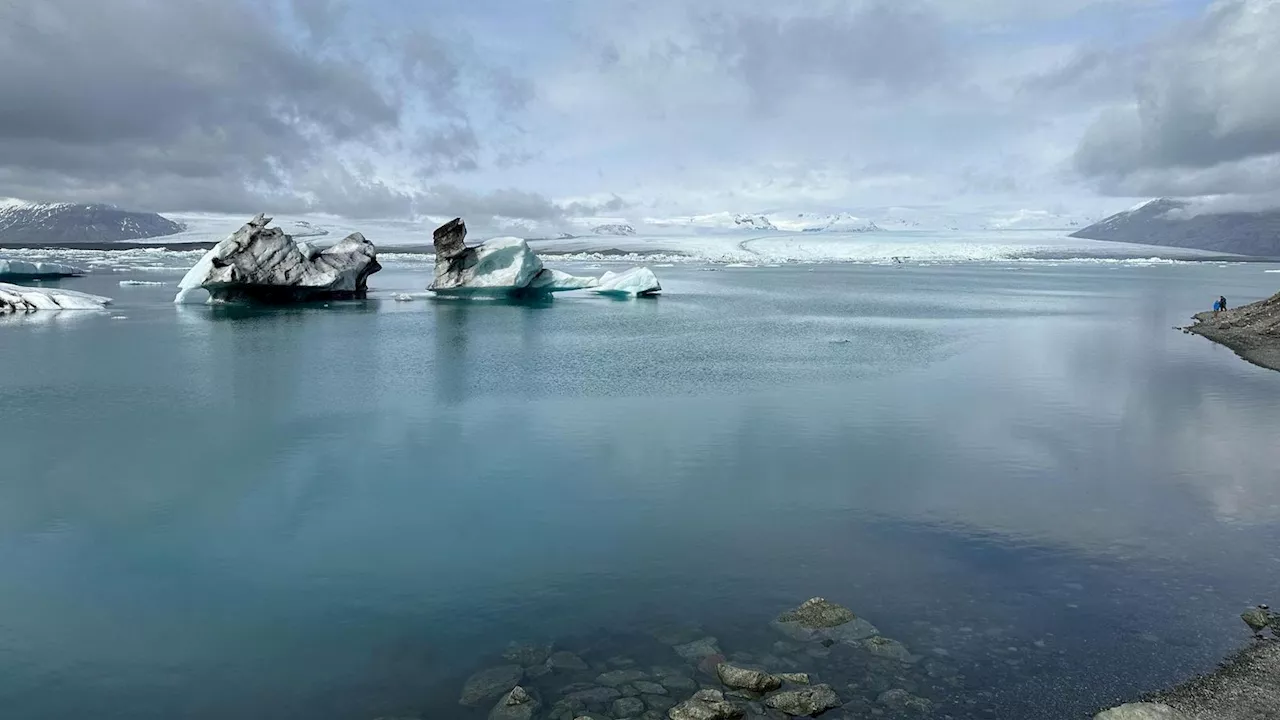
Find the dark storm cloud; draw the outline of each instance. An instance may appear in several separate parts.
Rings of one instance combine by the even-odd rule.
[[[1275,180],[1275,163],[1265,160],[1280,152],[1280,61],[1280,4],[1271,0],[1218,0],[1191,26],[1151,50],[1132,102],[1106,110],[1085,135],[1075,155],[1075,165],[1084,174],[1098,179],[1104,192],[1194,195],[1253,191]]]
[[[99,200],[166,210],[247,210],[272,201],[281,212],[301,208],[369,214],[410,207],[410,193],[392,188],[333,158],[345,150],[393,152],[409,140],[417,166],[431,170],[472,168],[480,145],[459,100],[461,63],[443,43],[424,31],[408,32],[395,41],[409,74],[385,75],[385,46],[333,38],[347,6],[334,0],[219,0],[5,0],[0,9],[0,194],[39,200]],[[429,119],[423,128],[413,127],[410,109]],[[288,31],[290,22],[307,31],[301,39]],[[501,92],[511,94],[518,83],[509,80]]]

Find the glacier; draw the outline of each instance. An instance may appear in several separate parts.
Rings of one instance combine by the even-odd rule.
[[[51,279],[82,276],[86,274],[85,270],[74,266],[50,262],[29,262],[20,260],[0,259],[0,280],[28,280]]]
[[[209,295],[209,302],[259,301],[272,302],[301,302],[325,299],[357,298],[365,296],[368,276],[382,269],[376,258],[376,247],[357,232],[336,243],[310,242],[298,243],[278,227],[268,227],[272,219],[260,214],[211,249],[188,271],[181,281],[175,303],[191,303],[205,290]]]
[[[111,298],[57,288],[35,288],[0,282],[0,315],[41,311],[80,310],[100,310],[111,303]]]

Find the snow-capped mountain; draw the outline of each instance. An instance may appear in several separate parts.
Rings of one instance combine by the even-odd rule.
[[[592,228],[591,232],[596,235],[607,236],[632,236],[636,235],[636,230],[629,224],[604,224]]]
[[[881,230],[876,223],[868,219],[858,217],[846,212],[841,212],[830,214],[802,212],[794,213],[773,213],[768,216],[775,227],[780,230],[803,232],[873,232]]]
[[[1195,211],[1191,202],[1167,198],[1158,198],[1140,204],[1074,233],[1072,237],[1161,246],[1191,248],[1253,256],[1280,257],[1280,210],[1214,213]]]
[[[113,206],[68,203],[38,204],[3,198],[0,202],[0,242],[42,244],[117,242],[175,234],[184,230],[183,226],[157,214],[125,211]]]

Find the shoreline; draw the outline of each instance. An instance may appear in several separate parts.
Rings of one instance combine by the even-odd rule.
[[[1216,317],[1212,311],[1201,312],[1192,317],[1196,323],[1181,329],[1186,332],[1200,336],[1231,349],[1241,358],[1253,364],[1272,370],[1280,371],[1280,292],[1267,299],[1218,313]]]
[[[1153,720],[1158,717],[1167,720],[1266,720],[1280,716],[1280,640],[1256,640],[1229,656],[1214,670],[1192,678],[1172,688],[1147,694],[1137,703],[1107,710],[1095,716],[1095,720]],[[1139,714],[1146,709],[1149,714]]]

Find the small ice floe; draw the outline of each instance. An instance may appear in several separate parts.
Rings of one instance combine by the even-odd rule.
[[[405,293],[399,293],[392,296],[396,302],[412,302],[416,300],[416,299],[413,295]]]
[[[121,287],[152,286],[163,286],[167,284],[166,282],[151,281],[127,280],[123,280],[118,282]]]

